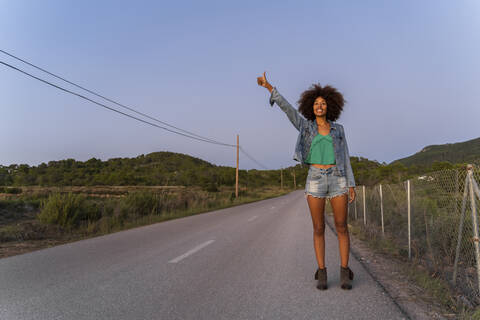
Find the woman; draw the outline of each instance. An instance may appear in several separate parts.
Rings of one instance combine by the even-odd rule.
[[[324,236],[325,224],[324,217],[325,199],[329,199],[334,215],[334,219],[338,237],[341,261],[340,272],[341,289],[352,289],[353,272],[348,266],[350,243],[347,221],[347,194],[350,198],[349,204],[355,199],[355,182],[343,126],[335,121],[339,118],[345,102],[341,93],[329,85],[322,87],[316,84],[301,94],[298,111],[282,96],[278,92],[267,80],[264,72],[263,76],[257,78],[257,83],[261,86],[267,88],[271,94],[269,101],[272,107],[275,102],[286,114],[299,133],[293,159],[309,165],[309,169],[305,185],[305,193],[312,218],[314,233],[314,245],[318,266],[315,276],[318,280],[317,288],[321,290],[327,289],[327,274],[325,264],[325,240]]]

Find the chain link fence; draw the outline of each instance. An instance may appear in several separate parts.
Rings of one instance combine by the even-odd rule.
[[[382,239],[385,246],[394,246],[397,253],[427,268],[432,272],[446,280],[474,305],[480,305],[480,255],[478,231],[480,202],[480,192],[477,185],[480,180],[480,163],[474,163],[470,170],[464,169],[453,169],[431,172],[397,184],[381,184],[373,186],[356,186],[356,200],[349,205],[349,221],[352,221],[371,237]]]

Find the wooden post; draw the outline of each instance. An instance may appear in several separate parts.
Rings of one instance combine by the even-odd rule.
[[[293,168],[293,172],[294,184],[294,188],[296,191],[296,179],[295,172],[295,168]]]
[[[281,168],[281,188],[283,191],[283,168]]]
[[[355,196],[354,204],[355,214],[355,220],[359,219],[358,218],[357,213],[357,196]]]
[[[410,180],[407,180],[407,201],[408,225],[408,256],[410,260],[411,258],[411,216],[410,197]]]
[[[384,221],[383,204],[383,199],[382,186],[380,183],[379,188],[380,197],[381,213],[381,217],[382,233],[383,237],[385,235],[384,230]]]
[[[365,189],[365,185],[363,185],[363,208],[364,222],[365,227],[366,225],[366,200]]]
[[[237,133],[237,156],[236,161],[236,189],[235,193],[237,199],[238,197],[238,189],[239,171],[239,136]]]
[[[468,171],[467,175],[469,178],[469,191],[470,195],[471,209],[473,229],[473,237],[472,239],[474,243],[475,251],[475,256],[477,272],[477,279],[478,289],[480,292],[480,254],[479,237],[477,217],[474,190],[473,164],[468,166]]]

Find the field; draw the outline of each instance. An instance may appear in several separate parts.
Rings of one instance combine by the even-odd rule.
[[[294,190],[277,187],[267,187],[255,189],[240,189],[236,199],[234,187],[221,187],[216,191],[207,191],[199,187],[167,186],[109,186],[87,187],[46,187],[30,186],[3,190],[0,194],[0,258],[11,256],[70,242],[177,218],[283,195]]]

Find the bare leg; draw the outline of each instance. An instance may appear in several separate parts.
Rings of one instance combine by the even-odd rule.
[[[318,198],[308,195],[307,200],[309,206],[312,219],[314,233],[313,231],[314,247],[319,268],[321,269],[325,268],[325,239],[324,235],[325,227],[324,215],[325,203],[325,198]]]
[[[341,266],[345,268],[348,266],[350,246],[350,242],[348,229],[347,222],[347,203],[348,197],[345,193],[345,195],[335,197],[330,199],[330,203],[333,209],[335,225],[338,237],[340,255],[341,259]]]

